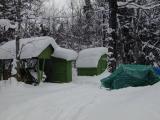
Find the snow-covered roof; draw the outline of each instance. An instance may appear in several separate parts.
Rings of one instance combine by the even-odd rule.
[[[62,48],[58,46],[53,38],[46,36],[42,37],[34,37],[30,38],[20,39],[20,58],[22,59],[26,59],[36,57],[38,57],[43,51],[45,49],[50,45],[54,48],[54,52],[52,56],[55,56],[53,57],[64,59],[68,61],[75,60],[77,57],[78,56],[76,52],[72,50]],[[0,47],[0,59],[12,59],[16,58],[16,40],[13,40],[6,43],[1,46]]]
[[[7,19],[0,19],[0,25],[1,27],[5,27],[5,30],[8,30],[10,28],[14,28],[14,29],[18,26],[16,25],[11,24],[11,21]]]
[[[96,48],[91,48],[83,50],[79,53],[76,63],[76,66],[79,68],[93,68],[97,67],[99,61],[102,55],[106,54],[108,53],[108,49],[104,47],[98,47]]]
[[[76,60],[77,56],[78,56],[77,52],[76,52],[72,50],[67,49],[59,47],[58,46],[56,50],[55,48],[53,55],[51,56],[58,58],[64,59],[68,61],[75,60]]]
[[[58,46],[53,38],[46,36],[44,37],[34,37],[30,38],[20,39],[20,57],[21,59],[25,59],[39,56],[42,51],[50,45],[52,45],[55,50]],[[16,56],[16,40],[11,40],[13,41],[10,41],[6,43],[1,46],[0,47],[0,59],[14,59]]]

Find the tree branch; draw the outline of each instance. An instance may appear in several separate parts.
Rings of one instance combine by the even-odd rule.
[[[127,7],[128,8],[133,8],[137,9],[148,10],[156,8],[154,7],[159,7],[160,5],[160,3],[157,4],[157,3],[152,4],[148,5],[140,5],[136,3],[132,2],[134,1],[131,1],[127,2],[118,2],[118,7],[121,8]]]

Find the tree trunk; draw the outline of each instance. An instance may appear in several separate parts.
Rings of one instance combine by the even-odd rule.
[[[91,41],[92,43],[91,37],[93,34],[92,35],[93,25],[93,21],[92,17],[94,13],[93,14],[93,9],[91,4],[91,0],[85,0],[84,13],[86,16],[86,27],[87,25],[86,29],[85,33],[86,32],[87,45],[88,47],[88,43],[89,45]]]
[[[101,12],[103,13],[103,19],[102,24],[103,22],[102,33],[102,46],[105,47],[106,43],[106,24],[105,26],[106,22],[106,17],[107,19],[105,12],[106,11]]]
[[[90,0],[85,0],[85,2],[86,6],[91,5],[91,4]]]
[[[109,57],[109,71],[112,72],[116,69],[116,64],[117,54],[116,50],[117,52],[116,48],[117,36],[117,11],[118,7],[117,4],[117,0],[109,0],[109,19],[110,35],[109,44],[109,48],[108,50],[110,54]]]

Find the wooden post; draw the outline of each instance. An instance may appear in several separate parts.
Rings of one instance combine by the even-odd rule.
[[[17,14],[18,29],[18,33],[16,39],[16,53],[17,67],[17,80],[19,81],[24,81],[22,80],[21,80],[20,69],[20,56],[19,52],[20,48],[20,43],[21,29],[21,8],[20,10],[21,6],[21,0],[18,0]]]
[[[18,28],[18,34],[16,38],[16,59],[19,60],[19,55],[20,57],[19,52],[20,48],[20,44],[21,30],[21,8],[20,10],[21,6],[21,0],[18,0],[17,14]]]
[[[16,59],[19,60],[19,50],[20,44],[19,46],[20,42],[19,44],[20,40],[19,36],[17,36],[16,39]]]
[[[45,59],[43,59],[43,65],[42,70],[41,81],[42,81],[44,71],[45,65]]]
[[[37,69],[37,78],[39,82],[40,80],[40,71],[39,64],[40,66],[39,62],[39,58],[38,60],[38,64]]]

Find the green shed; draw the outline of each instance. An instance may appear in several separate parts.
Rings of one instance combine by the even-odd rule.
[[[2,61],[0,59],[0,80],[2,80],[2,74],[3,76],[2,71],[3,73]]]
[[[80,52],[77,59],[76,63],[77,71],[79,76],[91,76],[98,75],[105,71],[107,67],[107,50],[108,52],[107,48],[102,47],[99,47],[95,48],[91,48],[80,51]]]
[[[48,59],[50,59],[52,54],[53,54],[54,49],[53,46],[56,47],[58,46],[55,42],[53,38],[49,37],[45,36],[47,37],[34,37],[30,38],[20,39],[20,59],[25,63],[27,61],[32,62],[32,60],[36,60],[37,62],[36,64],[38,65],[37,70],[38,75],[37,76],[40,81],[42,75],[42,73],[39,68],[39,66],[41,66],[39,61],[43,59],[43,60]],[[9,79],[7,78],[11,76],[11,64],[14,58],[15,60],[16,56],[16,42],[17,41],[13,40],[6,43],[1,46],[0,47],[1,52],[0,53],[0,60],[1,66],[0,64],[1,70],[1,79]],[[8,60],[9,62],[9,63],[7,62]],[[7,74],[10,73],[10,75]]]
[[[47,77],[46,80],[46,82],[60,83],[64,83],[64,82],[66,83],[72,81],[72,65],[73,61],[75,61],[77,57],[77,53],[75,51],[71,50],[58,47],[58,48],[55,49],[50,60],[46,61],[45,68],[45,73]]]
[[[30,72],[32,76],[33,76],[39,81],[41,81],[43,77],[44,73],[46,73],[46,81],[49,82],[68,82],[72,80],[72,61],[76,59],[77,58],[77,54],[75,51],[67,49],[62,48],[58,46],[53,38],[46,36],[44,37],[36,37],[30,38],[20,39],[20,50],[21,48],[20,55],[20,59],[25,63],[23,64],[27,64],[29,72]],[[6,73],[2,66],[4,66],[4,62],[10,60],[11,62],[9,63],[12,63],[13,59],[15,59],[16,53],[15,54],[16,49],[15,45],[16,45],[15,40],[11,41],[10,41],[1,46],[0,47],[1,51],[0,54],[0,58],[3,63],[1,61],[0,64],[0,76],[6,76],[5,73]],[[6,79],[9,77],[11,76],[11,69],[7,69],[7,71],[10,71],[10,76],[9,75]],[[4,77],[1,77],[1,79],[4,79]],[[36,70],[36,72],[33,71]],[[33,81],[28,81],[31,82]]]

